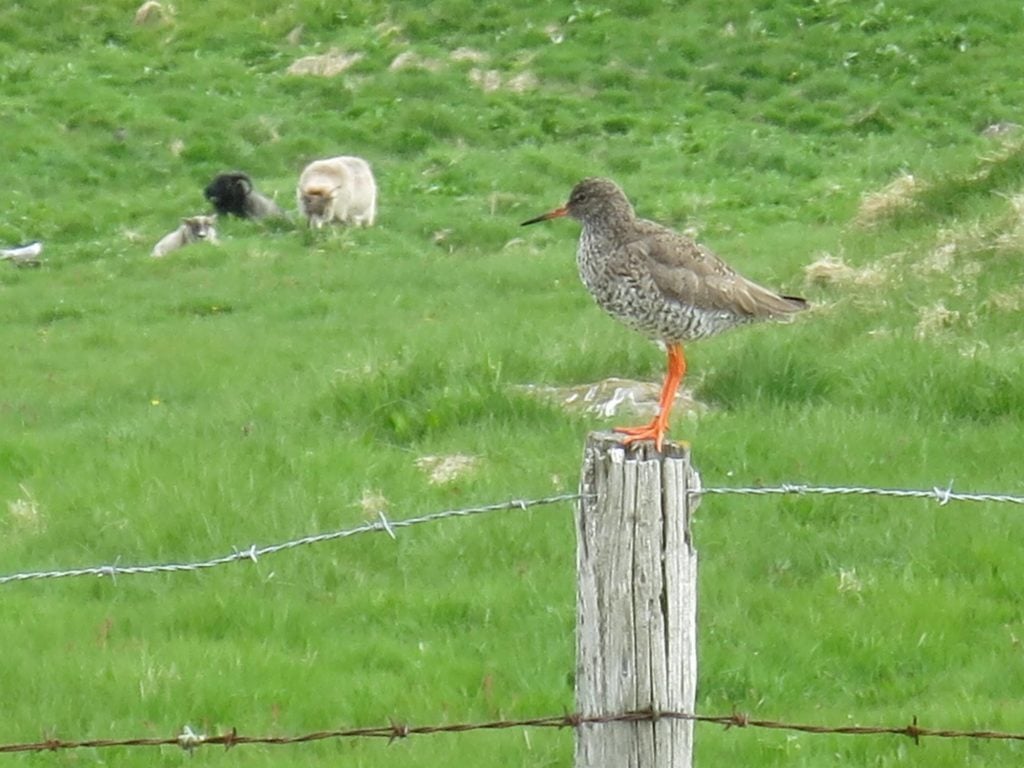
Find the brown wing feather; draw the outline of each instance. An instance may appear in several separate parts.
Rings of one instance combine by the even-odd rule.
[[[724,310],[752,317],[766,317],[791,314],[806,308],[806,301],[792,297],[784,297],[745,278],[724,262],[709,249],[682,235],[653,222],[643,221],[640,238],[625,246],[646,269],[659,289],[668,298],[706,310]]]

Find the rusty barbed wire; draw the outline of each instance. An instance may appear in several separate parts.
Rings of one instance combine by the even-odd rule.
[[[577,493],[567,493],[533,500],[520,499],[463,509],[449,510],[401,520],[390,520],[379,512],[378,520],[351,528],[306,536],[281,543],[258,547],[254,545],[241,549],[236,546],[230,554],[198,562],[171,563],[123,566],[117,564],[44,571],[34,571],[0,575],[0,586],[15,582],[85,576],[114,576],[198,571],[236,562],[257,562],[261,557],[303,546],[341,539],[365,533],[384,532],[394,538],[396,529],[458,517],[467,517],[495,511],[524,510],[530,507],[577,501],[583,497]],[[709,487],[689,490],[690,496],[729,495],[766,496],[782,495],[863,496],[935,500],[941,507],[953,502],[1007,503],[1024,506],[1024,496],[998,493],[953,492],[951,483],[945,487],[935,486],[930,489],[905,489],[856,486],[823,486],[803,484],[787,484],[759,487]]]
[[[32,742],[0,744],[0,753],[42,752],[94,748],[175,746],[187,751],[206,746],[223,746],[227,749],[243,745],[294,745],[336,739],[359,738],[383,738],[390,742],[416,735],[453,734],[489,730],[493,731],[520,728],[576,728],[613,723],[655,722],[662,720],[684,720],[723,726],[727,730],[734,728],[753,728],[799,732],[817,735],[841,735],[850,736],[895,735],[911,738],[917,743],[924,738],[1024,741],[1024,733],[989,730],[934,729],[920,726],[916,715],[909,724],[900,726],[818,725],[752,718],[746,714],[735,712],[728,715],[703,715],[672,711],[666,712],[645,709],[605,715],[585,715],[578,713],[568,713],[556,716],[433,725],[412,726],[393,720],[388,725],[315,731],[294,736],[248,736],[240,733],[234,728],[229,732],[210,736],[198,734],[189,726],[185,726],[181,734],[170,737],[146,737],[110,739],[65,740],[53,738]]]

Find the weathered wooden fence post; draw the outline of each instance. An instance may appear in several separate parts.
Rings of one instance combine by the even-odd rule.
[[[582,498],[577,509],[577,649],[576,694],[577,711],[584,716],[612,715],[629,711],[694,712],[697,665],[696,638],[697,557],[690,534],[690,518],[699,498],[688,496],[688,489],[699,489],[699,476],[690,465],[688,447],[666,444],[662,455],[643,445],[626,451],[615,434],[593,433],[587,439],[581,483]],[[657,717],[641,721],[582,724],[576,731],[575,768],[689,768],[692,764],[693,721]]]

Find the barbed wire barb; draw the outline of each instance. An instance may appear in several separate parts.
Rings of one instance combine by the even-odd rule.
[[[394,541],[398,539],[390,523],[382,510],[378,512],[378,517],[382,527]]]
[[[236,728],[219,735],[198,734],[187,724],[178,735],[165,738],[153,737],[71,740],[54,738],[33,742],[0,744],[0,754],[9,753],[72,750],[84,748],[141,747],[177,746],[190,753],[202,746],[223,745],[227,750],[241,745],[295,745],[335,739],[364,738],[384,738],[389,743],[415,735],[459,734],[473,731],[539,728],[576,728],[614,723],[657,722],[664,719],[686,720],[723,726],[724,730],[755,728],[796,732],[817,735],[864,736],[890,735],[910,737],[918,745],[923,738],[1024,741],[1024,733],[987,730],[931,729],[919,725],[916,715],[909,725],[900,726],[821,725],[752,718],[747,714],[734,711],[727,715],[704,715],[647,708],[612,714],[586,715],[576,712],[566,712],[561,715],[518,719],[411,726],[391,717],[388,725],[318,731],[290,736],[244,736]]]
[[[929,489],[915,489],[881,488],[858,486],[817,486],[813,485],[784,483],[777,486],[751,487],[714,487],[688,490],[691,496],[730,495],[764,496],[779,495],[861,496],[874,496],[896,498],[912,498],[936,500],[941,507],[953,502],[1004,503],[1024,505],[1024,496],[1008,494],[990,493],[962,493],[953,491],[953,481],[944,488],[935,485]]]
[[[189,725],[185,725],[182,732],[177,738],[179,746],[186,752],[191,753],[197,747],[205,743],[206,739],[205,735],[196,734]]]
[[[385,532],[395,539],[397,529],[454,518],[463,518],[497,511],[525,511],[529,508],[579,500],[580,494],[561,494],[530,500],[520,499],[468,508],[448,510],[400,520],[389,520],[381,513],[379,519],[350,528],[310,535],[280,543],[259,547],[254,544],[244,549],[233,547],[230,554],[196,562],[170,563],[122,566],[118,557],[113,565],[106,565],[45,571],[31,571],[0,576],[0,586],[15,582],[85,576],[115,577],[119,575],[132,575],[197,571],[237,562],[257,563],[260,558],[299,547],[342,539],[361,534],[375,532]]]
[[[377,520],[350,528],[307,536],[258,548],[254,543],[245,549],[233,547],[231,554],[203,561],[193,562],[121,566],[119,556],[114,564],[79,568],[15,573],[0,576],[0,586],[16,582],[84,576],[110,576],[182,572],[203,570],[236,562],[258,563],[259,558],[299,547],[341,539],[365,533],[384,532],[396,540],[396,529],[453,518],[462,518],[497,511],[525,511],[532,507],[580,500],[581,494],[567,493],[530,500],[519,499],[463,509],[454,509],[401,520],[390,520],[380,511]],[[820,486],[805,484],[784,483],[777,486],[692,488],[687,492],[692,496],[731,495],[762,496],[790,495],[851,496],[871,496],[934,500],[942,507],[954,502],[1003,503],[1024,505],[1024,496],[996,493],[970,493],[954,492],[952,479],[945,488],[937,486],[927,489],[878,488],[859,486]]]

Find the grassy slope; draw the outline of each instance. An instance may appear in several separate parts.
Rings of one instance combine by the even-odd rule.
[[[362,497],[382,493],[393,516],[574,488],[583,432],[600,425],[521,398],[510,384],[577,383],[614,375],[659,377],[661,354],[595,310],[573,273],[571,223],[519,231],[516,222],[560,203],[579,176],[607,173],[625,185],[645,216],[691,227],[751,277],[809,295],[820,308],[792,327],[749,330],[692,348],[692,381],[712,412],[677,420],[677,432],[691,440],[706,484],[805,481],[1022,490],[1015,459],[1021,447],[1019,217],[1011,203],[1023,180],[1021,153],[978,136],[991,121],[1019,119],[1018,5],[1000,1],[981,8],[940,4],[633,2],[619,6],[433,2],[427,11],[365,3],[212,2],[179,10],[172,23],[132,27],[133,3],[94,3],[67,17],[65,5],[43,1],[0,8],[0,95],[5,144],[0,242],[44,238],[48,263],[39,271],[0,269],[0,561],[3,570],[197,557],[362,521]],[[572,705],[573,541],[568,508],[419,527],[389,538],[360,538],[200,575],[44,582],[2,587],[0,689],[20,692],[0,725],[0,740],[173,732],[182,726],[288,732],[398,717],[424,722],[557,712]],[[839,723],[851,721],[1021,728],[1019,527],[1012,508],[803,499],[708,499],[697,522],[702,561],[700,708]],[[153,263],[147,250],[182,215],[202,210],[201,186],[218,170],[242,166],[285,204],[304,162],[334,152],[357,152],[372,161],[381,185],[380,227],[313,238],[297,229],[224,222],[220,250],[196,248]],[[889,741],[698,730],[698,764],[1004,766],[1020,750],[1001,744],[933,743],[920,750]],[[231,752],[202,759],[244,765],[394,764],[567,765],[570,734],[510,733]],[[861,198],[906,170],[925,181],[906,205],[869,228],[853,225]],[[450,486],[429,486],[414,459],[457,451],[481,457],[479,469]],[[295,58],[332,49],[365,54],[348,72],[331,80],[283,74]],[[803,267],[828,251],[876,278],[802,287]],[[485,92],[470,82],[473,68],[536,78],[533,89]],[[388,68],[406,50],[440,64],[438,71]],[[459,47],[484,53],[482,64],[449,58]],[[174,751],[150,759],[178,765]]]

